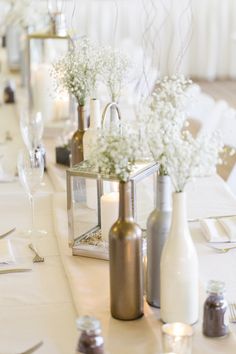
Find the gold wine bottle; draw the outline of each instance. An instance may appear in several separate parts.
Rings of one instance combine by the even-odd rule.
[[[121,320],[133,320],[143,316],[143,279],[142,256],[142,233],[140,228],[134,221],[132,213],[131,196],[131,187],[130,182],[121,182],[119,184],[119,215],[118,219],[111,228],[109,234],[109,250],[110,284],[110,301],[111,315],[115,318]]]
[[[71,162],[72,166],[73,166],[79,163],[84,160],[83,145],[83,137],[86,130],[86,126],[85,122],[86,116],[86,109],[85,105],[78,105],[78,127],[77,131],[73,134],[71,141]]]

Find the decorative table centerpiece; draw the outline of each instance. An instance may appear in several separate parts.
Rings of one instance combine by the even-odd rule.
[[[109,133],[103,133],[98,142],[91,157],[96,163],[100,172],[106,175],[115,175],[119,181],[119,216],[112,226],[109,233],[109,248],[110,288],[110,297],[111,313],[114,318],[122,320],[133,320],[143,315],[143,277],[142,254],[142,233],[141,229],[134,221],[132,211],[131,188],[129,177],[136,160],[136,154],[138,147],[135,137],[131,140],[129,135],[117,135]]]
[[[73,255],[80,255],[104,259],[109,259],[108,248],[108,237],[109,231],[113,223],[117,220],[119,209],[119,194],[118,192],[120,176],[117,170],[110,174],[108,170],[99,168],[100,163],[106,164],[107,160],[105,150],[109,150],[108,156],[112,155],[117,159],[116,164],[122,164],[123,168],[126,168],[127,159],[122,157],[126,152],[126,145],[118,146],[122,138],[115,135],[115,131],[105,130],[100,132],[98,139],[95,143],[95,148],[91,152],[91,159],[80,163],[72,167],[67,170],[67,200],[69,243],[72,248]],[[136,161],[129,174],[129,182],[131,186],[132,214],[135,221],[140,224],[146,221],[147,217],[154,205],[153,195],[154,187],[154,180],[153,176],[156,172],[158,168],[158,164],[151,162]],[[148,188],[151,196],[148,202],[148,210],[143,204],[143,182],[148,178]],[[88,202],[88,197],[92,199],[97,208],[91,208]],[[96,188],[87,193],[92,181]],[[98,159],[97,154],[102,155],[103,151],[103,156],[101,162],[97,164]],[[137,139],[134,135],[128,144],[132,145],[132,141]],[[123,147],[122,156],[117,158],[117,156]],[[136,147],[138,143],[134,143]],[[79,184],[80,188],[76,188]]]
[[[172,190],[171,181],[165,163],[166,154],[169,147],[176,135],[179,135],[184,126],[186,117],[185,109],[189,98],[189,88],[192,82],[181,76],[170,76],[156,82],[154,93],[147,100],[141,112],[143,119],[146,124],[148,143],[153,159],[159,163],[160,165],[157,177],[156,198],[156,207],[150,215],[147,221],[147,300],[149,304],[156,307],[160,307],[160,262],[162,250],[170,228],[171,218],[172,202],[171,198]]]
[[[173,211],[171,227],[167,240],[164,246],[161,258],[161,282],[160,286],[161,292],[160,300],[161,312],[161,319],[165,322],[174,322],[178,321],[190,324],[194,323],[198,320],[199,304],[198,257],[188,227],[185,194],[184,190],[187,182],[195,177],[206,176],[212,174],[216,171],[216,164],[220,162],[219,157],[219,153],[223,147],[219,134],[216,132],[210,135],[199,135],[195,140],[189,132],[185,131],[178,135],[176,135],[166,150],[164,161],[166,169],[172,181],[174,189],[173,198]]]
[[[95,90],[98,75],[101,69],[102,62],[100,52],[95,44],[86,37],[80,39],[68,53],[62,58],[53,64],[53,70],[52,72],[58,84],[58,88],[61,88],[67,91],[76,98],[78,106],[78,128],[72,137],[71,144],[72,166],[84,160],[83,145],[83,139],[84,133],[87,128],[86,105],[86,101],[88,98]]]

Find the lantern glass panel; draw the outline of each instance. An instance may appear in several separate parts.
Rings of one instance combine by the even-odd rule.
[[[99,258],[108,259],[108,231],[104,232],[105,229],[104,224],[110,217],[114,217],[114,223],[118,216],[118,201],[117,194],[119,186],[119,181],[113,176],[107,176],[101,175],[89,165],[89,161],[84,161],[79,164],[67,170],[67,203],[69,231],[69,243],[73,250],[73,254]],[[137,164],[130,175],[132,205],[134,220],[144,229],[146,229],[146,221],[149,214],[154,208],[154,194],[155,180],[154,176],[159,166],[154,163]],[[109,212],[109,202],[112,210],[112,208],[116,208],[115,214]],[[104,204],[106,206],[105,219],[103,213]]]
[[[98,226],[97,203],[97,199],[96,188],[94,189],[94,183],[96,187],[96,182],[97,181],[86,178],[78,176],[72,176],[72,186],[73,186],[72,190],[73,218],[73,227],[76,238],[80,238],[89,233],[96,227]],[[90,198],[92,192],[94,192],[92,201],[88,199]],[[94,204],[87,204],[92,202]]]

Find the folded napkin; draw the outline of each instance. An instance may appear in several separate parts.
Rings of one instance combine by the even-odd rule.
[[[234,242],[236,242],[236,216],[231,216],[233,217],[226,217],[218,219],[219,222],[223,227],[226,231],[229,238],[229,241]]]
[[[13,252],[10,241],[9,239],[1,239],[0,242],[0,265],[6,262],[7,263],[13,263],[15,262],[15,258]]]
[[[203,233],[205,237],[208,242],[236,242],[236,217],[223,217],[225,218],[211,219],[204,219],[200,220],[200,225]]]

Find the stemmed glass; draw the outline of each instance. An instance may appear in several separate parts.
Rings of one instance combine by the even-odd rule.
[[[20,118],[20,127],[23,140],[28,151],[32,158],[35,156],[36,152],[40,151],[43,158],[43,164],[45,168],[44,150],[41,142],[43,134],[44,124],[42,114],[41,112],[33,112],[26,108],[21,111]],[[43,235],[47,234],[47,230],[38,230],[37,232]],[[40,185],[44,185],[41,179]]]
[[[22,185],[29,198],[30,203],[31,215],[31,228],[27,233],[30,237],[33,245],[35,245],[35,241],[34,237],[39,232],[35,229],[34,206],[34,196],[39,187],[43,177],[44,171],[44,163],[43,156],[40,150],[34,150],[33,153],[26,150],[21,150],[18,156],[17,165],[19,178]]]
[[[39,147],[41,143],[43,132],[43,120],[41,112],[32,113],[27,110],[23,110],[21,113],[20,118],[20,125],[22,137],[25,144],[29,152],[32,152],[39,148]]]

